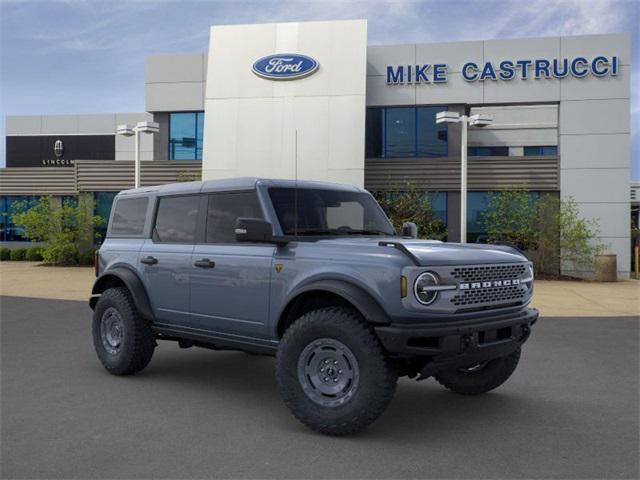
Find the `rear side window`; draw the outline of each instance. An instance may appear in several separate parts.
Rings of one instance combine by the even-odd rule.
[[[182,196],[160,198],[157,211],[155,226],[153,232],[153,240],[156,242],[167,243],[194,243],[195,237],[200,196],[196,195]]]
[[[137,198],[130,198],[118,199],[115,206],[111,228],[109,234],[116,236],[139,236],[143,234],[148,202],[148,197],[139,197]]]
[[[237,193],[231,193],[213,194],[209,196],[207,217],[206,234],[206,243],[236,243],[235,228],[237,218],[241,217],[252,218],[263,218],[262,212],[256,192],[239,192]]]

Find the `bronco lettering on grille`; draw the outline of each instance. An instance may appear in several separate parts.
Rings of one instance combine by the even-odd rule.
[[[505,279],[503,280],[498,280],[479,282],[473,282],[469,283],[467,282],[459,284],[459,290],[468,290],[486,288],[498,287],[518,285],[520,284],[520,279]]]

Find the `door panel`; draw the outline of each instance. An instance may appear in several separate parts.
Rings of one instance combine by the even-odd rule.
[[[191,327],[214,332],[248,336],[258,338],[266,338],[269,309],[269,296],[273,257],[275,249],[272,245],[196,245],[192,254],[191,281]],[[214,268],[197,267],[192,264],[207,259],[215,264]]]
[[[160,323],[187,324],[189,316],[189,276],[192,270],[191,261],[193,246],[177,244],[154,243],[151,239],[146,239],[139,255],[140,269],[143,273],[144,282],[155,317]],[[149,257],[155,258],[157,263],[148,265],[140,261]]]
[[[205,210],[200,206],[206,199],[199,195],[176,195],[158,198],[153,230],[152,238],[145,241],[139,257],[140,267],[144,274],[147,291],[157,322],[186,326],[189,322],[190,276],[192,267],[191,258],[196,240],[199,214]]]
[[[191,327],[224,334],[247,336],[257,338],[267,338],[270,287],[272,263],[275,249],[274,245],[236,243],[235,238],[235,224],[238,217],[263,218],[263,213],[255,190],[251,191],[216,193],[208,195],[205,219],[204,243],[195,246],[192,257],[191,284]]]

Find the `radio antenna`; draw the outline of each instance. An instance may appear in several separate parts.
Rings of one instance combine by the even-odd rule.
[[[294,193],[294,235],[297,240],[298,232],[298,176],[298,131],[299,130],[295,129],[295,136],[294,159],[294,176],[295,180]]]

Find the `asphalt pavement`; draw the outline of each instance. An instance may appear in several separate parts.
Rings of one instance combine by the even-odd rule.
[[[639,322],[637,318],[541,318],[535,327],[513,378],[497,390],[481,397],[462,397],[446,391],[432,380],[418,382],[402,378],[395,398],[386,413],[366,431],[346,439],[319,436],[295,421],[279,398],[271,358],[234,352],[217,352],[195,348],[182,350],[172,343],[161,343],[147,369],[135,377],[113,377],[104,370],[94,354],[90,332],[91,311],[84,302],[6,297],[0,299],[1,366],[1,452],[2,478],[484,478],[639,478]]]

